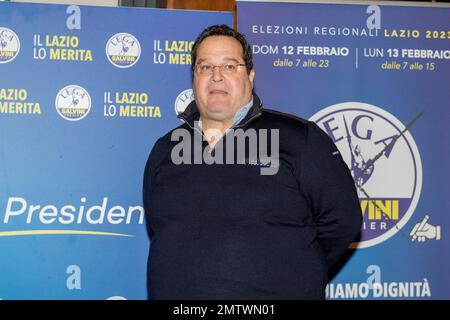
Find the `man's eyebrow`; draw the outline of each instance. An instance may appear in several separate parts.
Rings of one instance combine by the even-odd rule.
[[[222,59],[227,62],[232,61],[237,63],[241,63],[240,62],[239,60],[235,58],[230,58],[232,57],[228,58],[229,57]],[[200,58],[199,60],[198,58],[196,64],[199,64],[208,60],[207,58]]]
[[[237,62],[235,63],[240,63],[240,61],[238,59],[234,58],[226,58],[225,60],[230,61]]]
[[[196,65],[197,64],[199,64],[205,61],[207,59],[197,59]]]

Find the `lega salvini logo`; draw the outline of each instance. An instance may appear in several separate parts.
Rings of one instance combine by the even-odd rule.
[[[71,121],[77,121],[82,119],[86,117],[89,112],[91,108],[91,99],[89,94],[83,87],[76,85],[68,85],[59,91],[57,95],[55,100],[55,104],[57,111],[60,116],[66,120]]]
[[[136,64],[140,57],[141,53],[141,49],[140,44],[136,37],[128,33],[119,33],[112,36],[108,41],[106,47],[106,54],[109,61],[115,66],[121,68],[128,68]]]
[[[18,54],[20,50],[20,41],[18,37],[15,32],[8,28],[0,27],[0,64],[10,62],[14,60]]]
[[[369,104],[357,102],[347,102],[330,106],[314,114],[310,119],[318,124],[330,137],[336,145],[352,174],[359,196],[363,218],[363,223],[360,240],[350,245],[354,248],[362,248],[374,246],[388,239],[397,233],[406,224],[413,214],[419,199],[422,185],[422,168],[420,155],[414,139],[407,129],[418,119],[413,120],[406,126],[394,116],[383,109]]]
[[[187,107],[194,99],[194,94],[192,89],[186,89],[179,94],[175,100],[175,105],[174,103],[175,111],[175,112],[177,116],[182,113],[184,112]]]

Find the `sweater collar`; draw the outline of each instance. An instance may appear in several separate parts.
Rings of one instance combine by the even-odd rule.
[[[255,118],[259,117],[262,113],[262,102],[256,94],[253,94],[253,104],[249,110],[244,118],[237,124],[232,127],[236,128],[241,127],[249,122]],[[184,112],[176,116],[181,119],[187,123],[191,128],[194,128],[194,122],[199,120],[200,116],[196,102],[193,100],[187,107]]]

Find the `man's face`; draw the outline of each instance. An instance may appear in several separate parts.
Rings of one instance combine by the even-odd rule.
[[[245,66],[239,66],[235,73],[227,73],[218,68],[214,68],[212,75],[204,75],[194,70],[194,80],[193,87],[195,97],[202,119],[214,120],[231,125],[234,116],[237,111],[251,100],[254,74],[254,69],[248,74]],[[229,63],[238,64],[244,64],[242,45],[234,38],[227,36],[210,36],[202,41],[197,50],[197,54],[196,65],[207,64],[217,66]]]

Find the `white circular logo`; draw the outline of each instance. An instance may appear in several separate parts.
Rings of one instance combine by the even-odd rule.
[[[372,105],[358,102],[347,102],[330,106],[314,114],[310,119],[318,124],[330,137],[336,145],[351,172],[356,185],[363,215],[363,223],[360,241],[351,245],[352,248],[362,248],[374,246],[388,239],[398,232],[408,221],[414,212],[420,196],[422,183],[422,168],[420,155],[414,140],[409,131],[405,130],[405,125],[387,111]]]
[[[74,85],[69,85],[60,90],[56,97],[55,101],[55,105],[58,112],[60,116],[67,120],[72,121],[77,121],[82,119],[87,116],[90,110],[91,106],[91,99],[89,93],[85,89],[80,86]]]
[[[194,94],[192,89],[187,89],[183,91],[177,96],[177,97],[175,101],[175,111],[176,115],[178,115],[184,112],[187,107],[194,99]]]
[[[128,68],[132,66],[139,60],[141,53],[141,48],[139,42],[133,35],[126,33],[119,33],[112,36],[108,41],[106,47],[106,54],[110,62],[115,66],[121,68]]]
[[[18,54],[20,50],[20,41],[18,37],[15,32],[10,29],[4,27],[0,27],[0,63],[6,63],[10,62],[15,59]]]
[[[107,300],[127,300],[127,299],[121,296],[113,296],[106,299]]]

